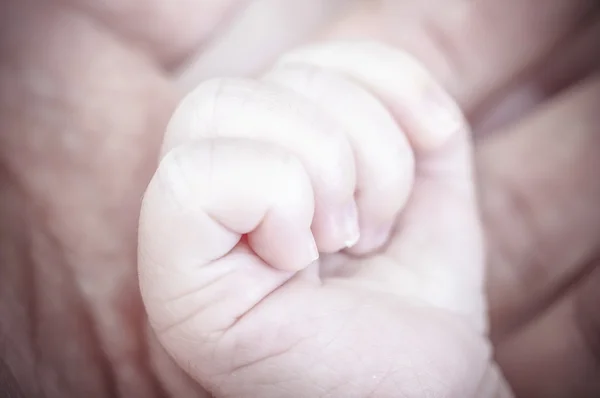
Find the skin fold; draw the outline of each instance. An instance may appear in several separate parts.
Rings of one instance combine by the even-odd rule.
[[[2,187],[0,213],[0,326],[2,354],[0,377],[5,393],[30,397],[203,396],[203,388],[172,363],[147,326],[136,277],[137,224],[142,195],[155,169],[166,125],[182,96],[199,82],[177,80],[190,64],[199,60],[212,66],[198,76],[212,77],[219,63],[240,75],[266,70],[277,56],[255,52],[248,67],[221,48],[235,48],[236,11],[220,9],[202,14],[203,24],[191,17],[190,7],[211,7],[204,1],[174,2],[142,2],[87,2],[74,0],[57,2],[7,1],[0,4],[0,164]],[[340,39],[354,37],[382,39],[414,54],[463,108],[480,137],[476,142],[475,159],[488,254],[487,280],[492,337],[501,369],[519,397],[593,397],[598,395],[597,258],[600,234],[597,206],[600,190],[592,171],[598,169],[598,78],[597,14],[592,1],[479,1],[465,8],[460,1],[404,3],[393,11],[384,12],[385,2],[372,2],[347,9],[332,22],[323,12],[324,23],[273,48],[292,47],[315,38]],[[281,37],[279,25],[264,24],[269,37]],[[435,39],[440,29],[448,40],[443,47]],[[202,49],[212,48],[210,61],[202,61]],[[499,104],[508,111],[496,117],[491,112]],[[525,106],[511,106],[525,96]]]
[[[275,70],[306,65],[308,76],[287,75],[276,81],[289,83],[270,85],[271,79],[206,81],[181,102],[167,130],[161,163],[144,196],[139,233],[139,274],[144,304],[161,342],[185,370],[216,396],[282,396],[383,397],[432,395],[511,397],[505,386],[489,385],[492,370],[485,338],[485,313],[483,293],[483,241],[476,203],[470,132],[458,107],[412,57],[375,42],[331,42],[286,53]],[[333,77],[319,75],[328,71],[344,81],[347,91],[364,89],[362,97],[353,97],[354,116],[350,108],[334,117],[329,101],[319,104],[306,99],[302,90],[279,89],[297,84],[305,90],[320,90],[322,97],[343,98],[344,92],[326,84]],[[365,148],[375,140],[385,141],[394,151],[366,157]],[[340,121],[348,118],[375,127],[348,135]],[[378,214],[362,199],[370,197],[372,189],[380,196],[379,203],[392,211]],[[372,241],[373,225],[393,225],[379,242]],[[359,179],[369,169],[383,177],[387,185],[378,184],[376,179]],[[339,251],[351,245],[360,256],[343,256]],[[402,158],[415,159],[401,168],[393,164]],[[379,113],[356,112],[377,105]],[[385,123],[396,128],[390,132],[376,127]],[[318,249],[324,255],[315,262]],[[433,380],[421,380],[424,373]]]

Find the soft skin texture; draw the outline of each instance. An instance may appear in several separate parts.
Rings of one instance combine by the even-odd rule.
[[[501,367],[518,395],[528,397],[598,397],[598,370],[598,250],[600,246],[600,185],[593,171],[599,169],[598,110],[600,83],[594,75],[599,59],[597,2],[581,0],[396,1],[393,13],[384,8],[393,3],[370,1],[348,11],[327,28],[312,21],[327,21],[326,6],[315,14],[295,11],[282,0],[273,18],[255,10],[253,17],[241,16],[246,8],[201,13],[203,24],[198,24],[191,9],[206,10],[215,1],[194,0],[170,2],[152,1],[46,1],[8,0],[0,3],[0,168],[1,172],[0,241],[0,378],[4,396],[55,397],[192,397],[203,396],[202,387],[187,377],[165,354],[148,330],[136,279],[136,229],[142,194],[154,170],[166,124],[180,98],[179,90],[194,88],[200,81],[178,77],[198,55],[199,77],[213,77],[221,67],[231,75],[263,71],[277,57],[272,55],[313,35],[332,38],[376,37],[410,50],[431,71],[467,113],[481,139],[476,144],[475,154],[488,253],[488,287],[493,341]],[[234,56],[236,48],[247,48],[248,42],[257,43],[251,56]],[[241,28],[240,19],[251,25],[264,27],[258,37]]]
[[[493,374],[490,352],[485,336],[486,315],[483,292],[484,248],[476,201],[470,131],[457,105],[413,57],[377,42],[348,42],[332,41],[292,51],[275,63],[277,69],[309,69],[300,83],[296,74],[279,77],[283,85],[271,83],[272,79],[244,80],[220,79],[203,83],[183,100],[167,129],[161,163],[145,194],[139,228],[139,272],[142,294],[151,323],[161,342],[177,362],[216,397],[366,397],[423,397],[431,394],[452,397],[511,397],[509,392]],[[317,103],[306,98],[303,92],[320,90],[327,99],[352,95],[326,83],[325,71],[346,82],[347,90],[362,90],[364,96],[346,99],[355,107],[342,114],[330,112],[330,101]],[[355,203],[361,198],[375,195],[377,191],[382,207],[394,209],[383,216]],[[385,141],[392,151],[368,157],[364,152],[371,142]],[[362,120],[366,128],[349,135],[342,120]],[[368,169],[386,182],[385,186],[363,177]],[[368,104],[379,105],[377,115],[358,111]],[[378,225],[386,226],[378,243],[372,240]],[[358,243],[352,257],[340,251]],[[392,132],[376,127],[388,123]],[[294,83],[305,89],[285,89]]]

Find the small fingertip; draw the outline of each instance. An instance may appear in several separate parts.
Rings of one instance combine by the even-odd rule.
[[[272,267],[282,271],[291,272],[297,272],[306,268],[317,261],[320,257],[320,255],[317,244],[309,228],[306,232],[290,234],[289,236],[279,235],[279,243],[275,245],[272,240],[259,242],[260,238],[250,235],[251,245],[260,257],[268,263]]]
[[[357,206],[354,200],[351,200],[344,208],[341,214],[338,222],[340,227],[339,234],[344,239],[343,241],[346,248],[352,247],[359,241],[360,237],[359,219]]]
[[[394,227],[394,223],[385,223],[387,224],[375,225],[368,225],[361,228],[360,238],[356,244],[349,248],[348,252],[352,254],[363,255],[371,253],[385,246],[389,240]]]
[[[358,234],[354,236],[350,238],[349,238],[344,242],[345,248],[351,248],[357,244],[357,243],[360,239],[360,235]]]
[[[304,238],[300,238],[296,243],[297,250],[286,262],[281,264],[278,268],[285,271],[298,272],[308,267],[319,259],[320,255],[317,245],[311,232],[309,232]]]
[[[415,134],[409,134],[410,138],[416,146],[418,151],[430,151],[441,147],[456,134],[465,128],[466,122],[460,109],[451,96],[440,87],[431,83],[424,83],[423,85],[414,89],[418,92],[413,93],[412,97],[407,99],[407,111],[406,118],[413,122],[411,128],[415,128]]]
[[[310,264],[318,260],[320,256],[318,248],[315,240],[311,232],[309,240],[308,241],[307,249],[306,251],[308,260],[307,264]]]
[[[354,199],[345,204],[334,208],[330,208],[330,210],[322,213],[322,215],[315,224],[315,233],[317,234],[319,247],[322,252],[336,252],[353,246],[360,240],[360,231],[358,217],[358,210]]]

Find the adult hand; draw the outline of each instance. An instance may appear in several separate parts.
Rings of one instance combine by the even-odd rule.
[[[70,6],[44,5],[16,1],[2,4],[2,117],[2,293],[3,377],[17,381],[28,397],[44,392],[48,396],[150,396],[155,395],[196,396],[199,388],[183,377],[148,340],[135,280],[135,224],[142,191],[153,169],[159,139],[175,102],[168,71],[195,46],[203,25],[184,18],[196,15],[177,3],[145,3],[141,9],[127,8],[123,2],[101,3],[72,2]],[[500,192],[499,201],[483,201],[485,213],[494,215],[489,231],[500,242],[492,247],[493,271],[500,270],[501,277],[492,279],[492,307],[499,341],[516,343],[501,345],[501,362],[508,364],[521,351],[536,359],[515,342],[524,341],[525,347],[536,350],[543,341],[555,348],[574,339],[535,339],[537,327],[528,328],[538,345],[514,337],[518,326],[554,301],[546,300],[578,277],[597,249],[596,210],[598,187],[592,180],[571,178],[565,164],[581,165],[581,171],[595,166],[594,112],[590,110],[598,86],[591,84],[564,100],[554,122],[552,108],[533,122],[488,142],[480,158],[484,192]],[[480,1],[456,30],[445,35],[463,50],[457,53],[450,50],[414,51],[442,79],[436,60],[460,58],[469,67],[446,78],[445,85],[467,109],[479,109],[510,87],[530,87],[529,82],[570,83],[569,77],[583,76],[597,46],[586,40],[581,16],[587,13],[585,1],[508,2]],[[561,357],[552,378],[535,375],[511,378],[518,390],[542,397],[548,389],[560,396],[593,396],[593,377],[571,378]],[[446,7],[458,7],[458,1],[435,5],[426,19],[413,18],[415,43],[437,37],[431,28],[448,26]],[[563,336],[580,337],[579,322],[566,322],[577,300],[568,300],[548,317],[565,326]],[[546,186],[579,193],[577,203],[560,196],[538,195],[535,183],[545,170],[554,170],[555,180],[540,179]],[[561,140],[544,139],[550,131],[562,135],[564,122],[580,131],[569,150],[544,150],[543,145],[560,146]],[[581,340],[569,345],[575,369],[593,369],[594,357]],[[515,295],[521,278],[507,278],[515,268],[521,276],[547,275],[535,284],[540,294]],[[559,79],[530,79],[536,66],[552,64]],[[589,18],[587,38],[596,38],[594,19]],[[538,161],[534,174],[528,174],[532,151]],[[518,219],[528,220],[523,227],[505,222]],[[578,318],[591,325],[592,313]],[[573,63],[554,63],[550,60],[576,59]],[[549,214],[566,217],[548,223]],[[500,170],[502,178],[486,178]],[[515,202],[521,210],[514,218]],[[514,166],[503,168],[508,158]],[[571,380],[571,385],[555,375]],[[470,34],[473,24],[480,27]]]
[[[50,397],[152,397],[156,396],[195,397],[203,390],[195,383],[191,383],[154,342],[147,328],[136,276],[136,233],[142,194],[154,170],[165,125],[180,97],[171,75],[200,49],[216,48],[221,37],[229,37],[237,27],[228,25],[254,9],[241,7],[244,2],[232,0],[157,1],[35,1],[9,0],[0,3],[0,226],[0,375],[3,396]],[[294,33],[266,48],[267,54],[281,45],[290,45],[336,10],[337,2],[308,1],[288,3],[268,0],[274,23],[291,20],[300,27]],[[256,7],[265,8],[262,0]]]

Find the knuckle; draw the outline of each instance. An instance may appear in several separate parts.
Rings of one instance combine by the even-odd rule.
[[[227,89],[233,82],[229,79],[215,78],[202,83],[194,90],[183,98],[176,108],[167,127],[164,139],[163,150],[166,151],[184,142],[213,135],[216,130],[214,127],[220,114],[219,110],[223,108],[227,98]]]
[[[202,204],[201,200],[204,190],[199,187],[203,184],[203,174],[196,171],[209,171],[213,169],[209,166],[212,161],[212,151],[207,148],[206,153],[194,153],[195,156],[190,156],[190,146],[180,146],[171,150],[164,156],[159,165],[153,181],[154,189],[168,203],[182,209],[196,208]]]
[[[173,199],[177,199],[176,202],[181,202],[183,198],[189,197],[189,184],[186,177],[185,168],[185,161],[181,154],[181,149],[174,149],[165,155],[158,168],[156,176],[157,184],[170,195]]]

